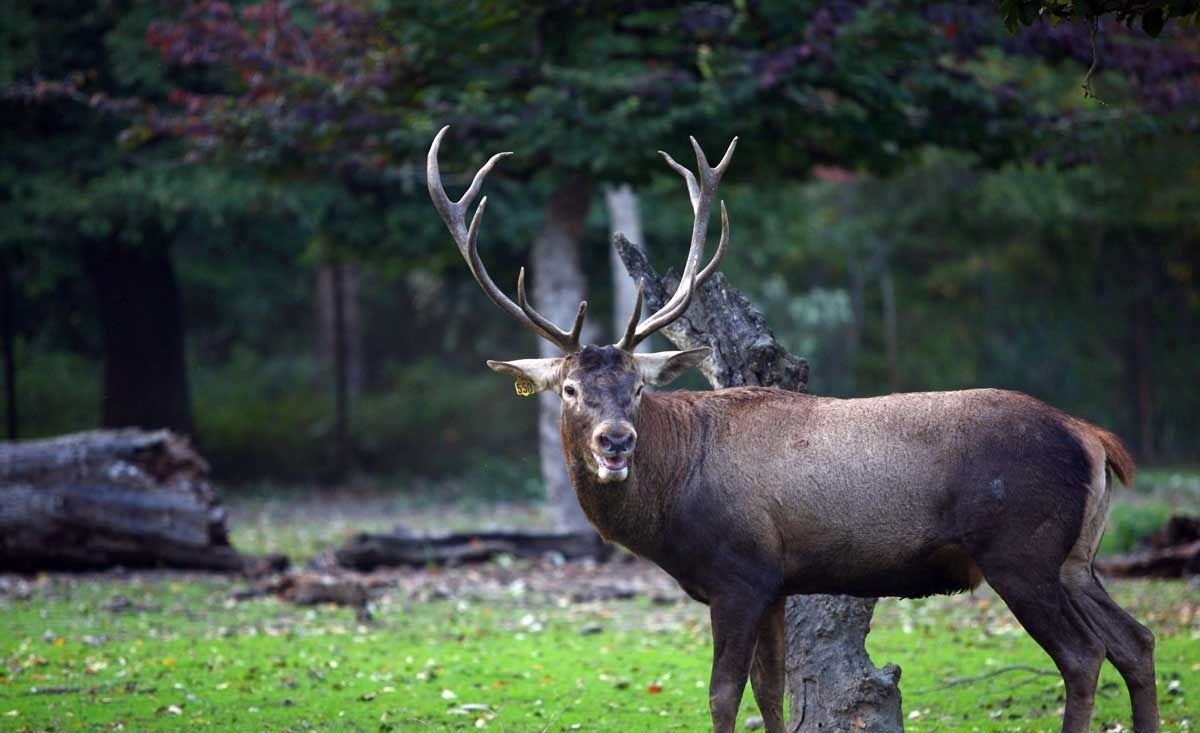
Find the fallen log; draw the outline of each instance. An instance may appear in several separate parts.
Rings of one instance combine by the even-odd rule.
[[[1172,515],[1163,527],[1145,536],[1140,544],[1145,547],[1152,549],[1163,549],[1200,541],[1200,516],[1178,515]]]
[[[391,533],[361,533],[351,538],[333,553],[337,564],[343,567],[363,571],[390,566],[422,566],[431,564],[454,565],[489,561],[497,556],[536,557],[556,553],[567,559],[593,558],[602,560],[611,554],[612,549],[598,541],[594,533],[495,531],[427,536],[415,536],[403,530]]]
[[[0,571],[91,570],[112,567],[168,567],[240,572],[280,565],[279,559],[247,558],[229,544],[225,511],[212,485],[207,481],[208,465],[184,437],[168,432],[127,429],[70,434],[50,439],[0,443]]]
[[[1163,527],[1144,538],[1141,549],[1126,555],[1097,558],[1096,566],[1106,576],[1121,578],[1144,577],[1167,578],[1181,578],[1200,574],[1200,518],[1189,516],[1177,515],[1171,517]]]
[[[1187,576],[1200,574],[1200,541],[1156,550],[1150,550],[1134,554],[1096,559],[1096,566],[1106,576],[1118,578],[1146,577],[1165,578],[1182,578]]]

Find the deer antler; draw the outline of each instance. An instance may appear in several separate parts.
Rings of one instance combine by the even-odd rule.
[[[535,310],[526,300],[523,267],[519,273],[517,300],[516,304],[498,288],[487,272],[477,251],[478,228],[487,202],[486,196],[481,199],[468,227],[465,220],[466,211],[478,195],[484,179],[498,161],[513,153],[505,152],[494,154],[476,174],[468,189],[457,202],[450,200],[442,184],[438,160],[439,145],[450,126],[446,125],[436,134],[427,157],[427,186],[434,204],[448,228],[477,282],[493,302],[512,317],[539,336],[553,343],[567,354],[577,351],[587,305],[585,300],[581,302],[571,331],[563,331]]]
[[[706,157],[695,138],[690,138],[696,156],[699,178],[664,152],[659,151],[670,167],[681,175],[686,182],[694,213],[694,222],[690,247],[678,288],[666,303],[655,313],[639,324],[643,289],[639,288],[637,302],[621,340],[615,346],[629,352],[652,334],[676,320],[687,310],[695,290],[717,269],[725,253],[729,238],[728,216],[723,200],[721,204],[722,227],[720,241],[711,261],[697,273],[699,262],[704,250],[711,205],[718,183],[730,163],[738,141],[737,136],[732,140],[723,157],[716,167],[710,167]]]

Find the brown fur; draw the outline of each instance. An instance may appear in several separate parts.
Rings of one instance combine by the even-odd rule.
[[[1117,437],[1021,393],[998,390],[903,394],[868,399],[840,400],[758,387],[637,395],[641,383],[635,358],[616,349],[591,347],[562,361],[562,377],[578,387],[579,397],[564,401],[561,424],[565,457],[583,511],[602,536],[656,562],[693,597],[711,606],[715,660],[710,695],[715,730],[730,731],[747,678],[752,678],[771,733],[781,731],[782,662],[777,653],[778,604],[788,594],[813,593],[911,597],[966,590],[986,579],[1058,665],[1068,686],[1064,731],[1086,731],[1099,661],[1108,653],[1125,678],[1134,700],[1135,730],[1146,733],[1157,729],[1151,635],[1109,599],[1090,571],[1107,504],[1106,465],[1124,482],[1133,475],[1132,461]],[[594,455],[596,425],[630,425],[638,434],[626,479],[614,482],[600,477]]]
[[[1136,470],[1132,456],[1118,436],[1104,429],[1094,426],[1090,426],[1093,430],[1103,445],[1106,455],[1106,463],[1124,486],[1131,489]]]

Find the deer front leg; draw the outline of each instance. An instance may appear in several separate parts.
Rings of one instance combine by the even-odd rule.
[[[771,596],[758,596],[736,593],[713,601],[710,606],[710,615],[714,644],[713,668],[710,681],[709,700],[714,733],[733,733],[740,703],[750,671],[760,624],[767,609],[774,602]]]
[[[782,716],[785,681],[784,667],[785,655],[785,639],[784,616],[786,597],[780,597],[764,614],[758,628],[758,633],[750,675],[752,690],[764,722],[766,733],[784,733],[784,725]]]

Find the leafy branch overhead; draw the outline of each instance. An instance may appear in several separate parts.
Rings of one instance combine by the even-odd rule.
[[[805,177],[814,165],[836,165],[880,172],[898,171],[925,145],[969,150],[990,164],[1009,160],[1078,145],[1097,120],[1094,110],[1068,109],[1019,70],[1024,59],[1094,61],[1086,24],[1040,22],[1013,38],[1006,37],[994,2],[903,4],[886,18],[867,3],[832,3],[798,14],[789,3],[693,4],[663,11],[629,0],[602,12],[566,5],[527,8],[514,1],[443,7],[405,0],[378,7],[340,0],[307,10],[274,1],[238,6],[212,0],[194,0],[175,16],[151,24],[147,40],[174,68],[187,70],[198,83],[180,85],[137,125],[136,138],[181,137],[198,156],[225,154],[284,175],[333,175],[358,191],[396,183],[419,188],[419,162],[426,142],[442,124],[453,124],[469,159],[493,148],[517,151],[506,173],[535,180],[566,170],[582,170],[600,180],[640,182],[655,169],[647,154],[665,140],[718,137],[743,129],[760,131],[745,144],[743,170],[755,176]],[[1130,79],[1130,118],[1145,108],[1172,108],[1198,92],[1191,82],[1200,55],[1188,44],[1146,44],[1139,33],[1106,34],[1100,45],[1105,70]],[[1083,14],[1082,5],[1004,0],[999,11],[1010,25]],[[1100,8],[1121,18],[1134,11],[1153,27],[1156,9],[1173,19],[1190,6],[1185,3],[1130,3]],[[1003,58],[1000,76],[989,65]]]
[[[1009,31],[1016,32],[1019,25],[1031,26],[1042,16],[1048,17],[1053,22],[1064,20],[1094,23],[1104,16],[1111,15],[1131,29],[1137,23],[1150,36],[1157,37],[1168,21],[1174,20],[1185,25],[1196,26],[1200,20],[1200,0],[999,0],[1000,12]]]

